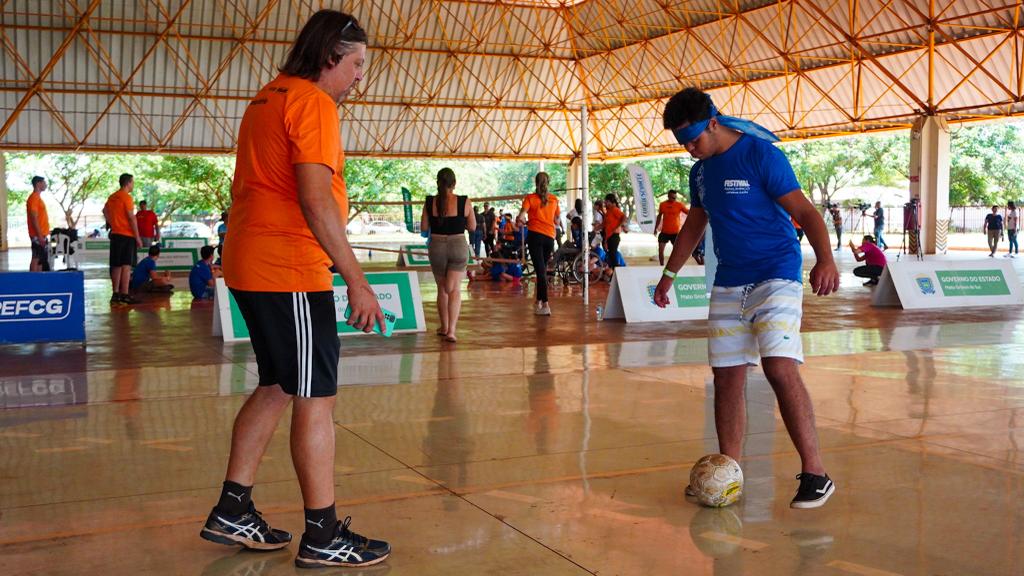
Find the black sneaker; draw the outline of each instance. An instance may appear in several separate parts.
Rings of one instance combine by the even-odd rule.
[[[133,297],[129,294],[122,294],[120,296],[122,304],[130,305],[139,304],[141,301]]]
[[[305,533],[301,538],[298,555],[295,560],[295,565],[300,568],[345,567],[370,566],[384,561],[392,550],[387,542],[367,538],[348,530],[351,520],[350,516],[338,522],[334,537],[329,543],[317,544],[307,539]]]
[[[110,299],[110,305],[115,306],[117,306],[123,304],[122,300],[121,299],[120,294],[116,293],[113,293]]]
[[[200,534],[202,538],[219,544],[232,545],[239,544],[249,549],[262,550],[276,550],[288,546],[292,539],[291,534],[285,531],[271,528],[255,508],[254,504],[250,502],[249,511],[237,517],[212,510]]]
[[[797,494],[791,502],[790,508],[803,509],[817,508],[825,504],[835,490],[835,485],[827,475],[820,476],[805,472],[795,476],[800,482]]]

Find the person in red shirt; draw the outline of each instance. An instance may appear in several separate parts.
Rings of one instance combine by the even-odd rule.
[[[149,247],[159,240],[160,234],[158,218],[155,212],[147,209],[147,201],[143,200],[139,202],[139,209],[136,215],[137,224],[143,247]]]
[[[678,191],[673,189],[667,192],[668,199],[660,203],[654,233],[657,237],[659,246],[658,253],[659,264],[664,266],[664,252],[666,244],[671,242],[674,246],[675,239],[681,229],[683,221],[683,215],[688,214],[688,209],[684,203],[677,201]]]
[[[49,235],[50,227],[46,206],[41,197],[41,193],[47,189],[47,183],[44,177],[34,176],[31,181],[33,187],[33,191],[27,200],[26,206],[28,229],[30,237],[32,253],[30,265],[30,271],[50,271],[47,236]]]
[[[627,233],[628,229],[625,220],[625,216],[620,207],[617,195],[610,193],[605,196],[605,211],[603,223],[606,252],[607,275],[613,276],[618,263],[618,248],[621,240],[620,233]]]
[[[131,270],[136,261],[136,249],[142,245],[134,212],[134,202],[131,195],[134,185],[133,175],[125,173],[119,177],[120,189],[108,197],[103,209],[103,214],[110,228],[110,243],[109,264],[113,290],[110,302],[113,305],[139,303],[129,294]]]
[[[351,518],[338,522],[335,504],[335,429],[333,414],[337,392],[340,350],[331,267],[337,269],[346,283],[350,326],[368,333],[385,322],[376,295],[362,271],[346,235],[348,205],[338,107],[362,79],[368,36],[353,16],[334,10],[321,10],[312,15],[298,35],[279,74],[249,101],[239,126],[235,169],[232,185],[231,224],[227,231],[222,259],[224,277],[249,332],[258,367],[259,385],[235,416],[225,480],[219,497],[199,535],[215,543],[265,550],[287,548],[292,538],[288,532],[271,528],[257,510],[251,496],[260,462],[286,409],[291,408],[291,454],[304,504],[304,529],[295,563],[299,568],[362,566],[380,563],[391,553],[387,542],[365,538],[350,530]]]

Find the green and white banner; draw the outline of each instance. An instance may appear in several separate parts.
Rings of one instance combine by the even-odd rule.
[[[201,238],[169,237],[162,237],[159,241],[162,248],[194,248],[198,250],[209,243],[209,241]]]
[[[872,297],[872,304],[876,306],[901,306],[906,309],[944,308],[999,305],[1024,305],[1024,292],[1011,262],[1004,260],[935,260],[898,262],[888,264]]]
[[[395,313],[397,318],[393,333],[423,332],[426,328],[421,296],[416,272],[383,272],[381,273],[367,273],[366,278],[376,294],[381,307]],[[223,336],[224,342],[248,341],[249,335],[246,325],[234,299],[222,278],[218,278],[215,296],[216,311],[214,317],[213,336]],[[335,299],[335,311],[338,333],[343,336],[365,334],[347,325],[344,320],[344,311],[348,303],[347,296],[347,287],[340,275],[335,274],[333,284]]]
[[[614,280],[610,287],[603,314],[603,319],[625,318],[626,323],[667,321],[691,319],[707,319],[709,311],[709,304],[705,274],[705,268],[701,266],[684,266],[679,272],[673,283],[673,288],[669,293],[670,304],[663,309],[654,304],[653,297],[654,291],[662,276],[663,267],[645,266],[631,266],[616,268]]]
[[[99,253],[97,252],[109,253],[109,249],[110,243],[108,238],[80,238],[75,245],[76,251],[81,252],[90,252]]]
[[[400,248],[401,252],[397,261],[397,266],[401,268],[429,268],[430,264],[428,255],[428,247],[425,243],[415,245],[402,245]],[[472,252],[472,248],[470,245],[469,252],[468,265],[474,265],[478,263]]]
[[[189,272],[192,268],[200,259],[199,248],[161,248],[160,255],[157,260],[157,270],[161,271],[165,270],[175,272]],[[137,262],[148,256],[148,248],[139,248],[137,251]]]

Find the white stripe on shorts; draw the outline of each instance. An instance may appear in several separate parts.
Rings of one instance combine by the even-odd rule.
[[[296,396],[311,397],[312,363],[312,336],[311,319],[308,299],[305,293],[292,293],[293,303],[293,320],[295,328],[296,346],[296,359],[298,371]]]

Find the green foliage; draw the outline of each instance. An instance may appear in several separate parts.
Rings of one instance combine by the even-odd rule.
[[[123,172],[131,172],[134,163],[121,163],[120,157],[110,155],[13,153],[8,156],[9,170],[17,175],[17,180],[25,182],[26,197],[31,191],[30,179],[34,174],[47,178],[48,186],[48,194],[59,204],[64,220],[63,226],[76,227],[85,205],[86,201],[114,191],[117,187],[117,177]],[[51,219],[51,226],[60,224]]]
[[[870,171],[868,167],[870,159],[863,149],[863,142],[857,138],[836,138],[823,140],[812,140],[784,146],[783,148],[804,191],[809,195],[812,202],[816,202],[815,193],[822,206],[830,204],[835,193],[845,187],[862,183],[868,179]]]
[[[206,215],[227,210],[231,201],[231,184],[234,167],[234,157],[189,156],[162,156],[142,159],[139,172],[136,176],[135,198],[148,200],[148,207],[159,214],[162,223],[169,221],[176,214]]]

